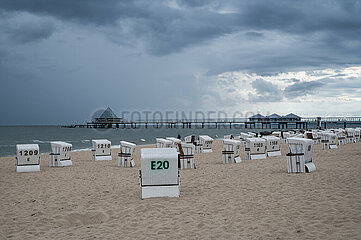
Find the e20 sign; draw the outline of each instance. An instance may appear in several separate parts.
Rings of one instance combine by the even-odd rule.
[[[165,170],[169,169],[169,161],[165,160],[164,161],[160,160],[156,161],[155,160],[151,161],[151,170]]]
[[[175,185],[179,184],[178,173],[178,154],[176,148],[142,148],[141,151],[141,176],[142,186],[154,186]]]

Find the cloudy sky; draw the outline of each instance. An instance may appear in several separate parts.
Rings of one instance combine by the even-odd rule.
[[[278,1],[258,0],[241,1],[183,0],[156,1],[100,0],[0,0],[0,124],[62,124],[87,121],[95,110],[109,106],[118,114],[122,111],[146,110],[155,111],[225,111],[231,114],[236,111],[285,114],[291,112],[304,116],[361,115],[361,1],[343,0],[301,0]]]

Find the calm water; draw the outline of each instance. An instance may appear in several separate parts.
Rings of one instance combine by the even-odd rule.
[[[133,129],[107,129],[67,128],[62,128],[58,126],[0,126],[0,157],[7,156],[14,156],[16,144],[39,144],[41,154],[42,153],[48,153],[51,151],[50,146],[50,141],[64,141],[73,144],[73,150],[90,149],[91,147],[91,139],[107,139],[111,141],[113,145],[119,145],[121,140],[129,141],[138,144],[136,145],[155,144],[155,137],[177,137],[178,133],[183,138],[188,135],[192,134],[201,135],[203,134],[208,135],[214,138],[223,138],[224,135],[229,134],[238,135],[242,132],[254,131],[253,132],[267,131],[267,129],[246,129],[234,126],[230,130],[228,124],[227,126],[211,127],[206,127],[203,129],[199,127],[185,128],[169,128],[163,127],[158,129],[153,127]],[[350,125],[347,127],[360,127],[355,125]],[[330,127],[344,127],[340,125],[341,126],[327,126]]]

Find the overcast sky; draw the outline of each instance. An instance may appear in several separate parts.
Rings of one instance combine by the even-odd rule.
[[[164,1],[76,0],[0,0],[0,124],[63,124],[85,122],[98,109],[109,107],[117,114],[123,111],[145,110],[156,111],[190,111],[194,110],[211,111],[225,111],[231,114],[236,111],[285,114],[292,112],[302,116],[349,115],[361,115],[361,1],[342,0],[338,1],[318,0],[287,1],[251,0],[247,1],[177,0]]]

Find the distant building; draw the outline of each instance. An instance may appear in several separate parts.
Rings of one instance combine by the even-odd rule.
[[[250,117],[249,120],[249,121],[258,122],[265,121],[265,117],[264,116],[260,114],[256,114],[256,115]]]
[[[266,117],[269,121],[274,122],[281,121],[282,117],[282,116],[279,115],[275,113]]]
[[[292,113],[289,114],[284,116],[279,115],[275,113],[268,116],[264,116],[260,114],[257,114],[248,118],[249,121],[252,122],[291,122],[301,121],[301,117]]]
[[[282,120],[285,121],[301,121],[301,117],[292,113],[291,113],[287,115],[282,117]]]
[[[100,116],[94,119],[94,123],[120,123],[122,122],[122,118],[118,118],[114,112],[108,107]]]

